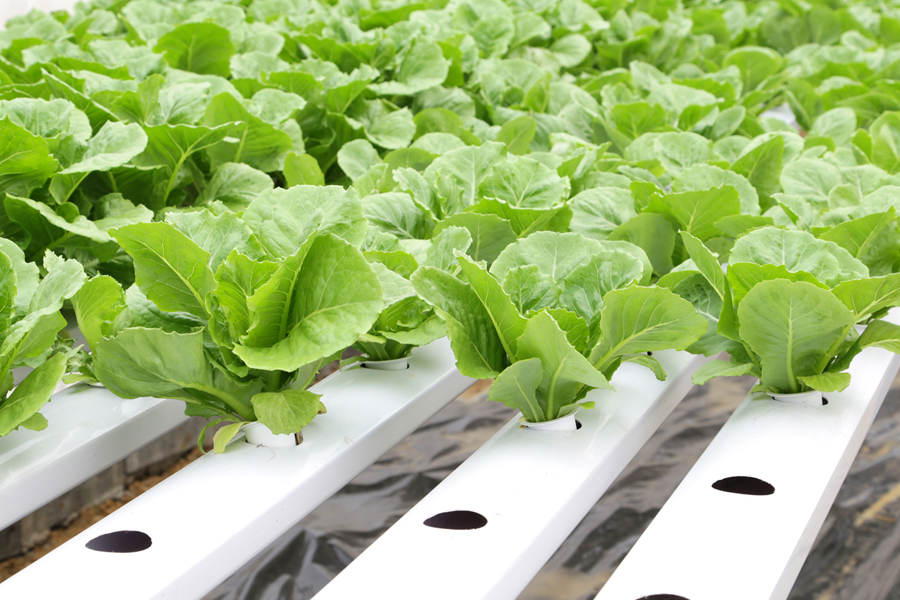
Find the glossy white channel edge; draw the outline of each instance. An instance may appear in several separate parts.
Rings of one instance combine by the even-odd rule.
[[[0,439],[0,529],[5,528],[117,462],[188,419],[184,414],[184,402],[151,398],[123,400],[105,389],[76,384],[54,394],[51,401],[40,410],[49,422],[44,431],[33,431],[21,428]]]
[[[598,595],[596,600],[635,600],[660,594],[688,600],[784,600],[788,595],[900,365],[900,357],[883,349],[868,348],[852,362],[850,386],[843,393],[824,393],[827,406],[813,407],[748,396],[733,414]],[[774,486],[774,494],[757,496],[718,491],[712,487],[714,482],[733,476],[755,477]]]
[[[458,373],[447,338],[413,351],[410,370],[395,372],[358,368],[337,373],[314,386],[329,410],[303,429],[303,444],[293,448],[272,449],[250,445],[238,438],[221,455],[207,454],[0,585],[0,598],[88,598],[92,600],[197,599],[213,588],[399,441],[474,382]],[[151,536],[152,546],[134,554],[91,551],[84,546],[93,538],[116,531],[139,531]]]
[[[708,359],[679,351],[653,352],[665,368],[669,378],[661,383],[645,368],[625,363],[611,380],[617,391],[592,391],[587,398],[597,401],[596,409],[579,411],[577,417],[583,428],[573,432],[550,432],[519,427],[518,415],[325,587],[314,600],[346,600],[356,598],[389,598],[393,600],[492,600],[515,599],[691,388],[691,374]],[[431,528],[422,523],[434,515],[456,510],[475,511],[488,520],[480,529],[452,530]]]

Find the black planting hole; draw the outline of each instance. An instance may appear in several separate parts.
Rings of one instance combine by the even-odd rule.
[[[733,476],[716,481],[712,486],[716,490],[725,492],[745,495],[764,496],[774,494],[775,490],[774,486],[758,478],[747,476]]]
[[[361,368],[366,368],[376,370],[380,370],[384,371],[387,369],[378,369],[374,367],[369,366],[366,362],[361,363]],[[405,367],[405,369],[400,369],[403,370],[407,370],[410,368],[410,364],[408,362]]]
[[[486,518],[480,514],[476,512],[465,510],[459,510],[440,513],[429,518],[424,521],[424,525],[433,528],[455,530],[469,530],[478,529],[485,526],[488,522]]]
[[[576,419],[575,424],[576,422],[576,428],[577,430],[582,428],[582,423]]]
[[[138,531],[117,531],[101,535],[89,541],[86,545],[88,549],[101,552],[122,553],[128,553],[139,552],[148,549],[153,544],[150,536],[145,533]]]
[[[684,597],[679,595],[669,594],[653,594],[655,595],[645,596],[638,599],[639,600],[689,600]]]
[[[646,352],[647,356],[652,356],[652,351],[648,351]]]
[[[822,405],[825,406],[829,403],[827,399],[823,397],[822,400]]]

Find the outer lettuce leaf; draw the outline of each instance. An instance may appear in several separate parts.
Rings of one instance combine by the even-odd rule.
[[[308,363],[346,348],[371,327],[382,308],[382,291],[376,275],[363,256],[356,248],[337,237],[327,234],[315,238],[304,258],[299,261],[296,273],[289,267],[278,270],[271,279],[282,284],[277,286],[267,283],[259,288],[249,302],[252,326],[241,345],[235,345],[234,351],[251,368],[292,371]],[[269,317],[277,314],[279,322],[277,329]]]
[[[136,282],[146,296],[164,311],[173,312],[186,312],[204,319],[210,315],[206,305],[206,295],[217,287],[210,265],[210,255],[185,235],[167,223],[148,223],[127,226],[116,230],[112,233],[122,246],[135,260]]]
[[[854,315],[829,291],[803,281],[797,282],[778,279],[758,283],[740,303],[737,310],[740,323],[740,334],[752,351],[759,355],[762,368],[761,384],[767,388],[787,393],[803,391],[801,378],[821,374],[854,321]]]

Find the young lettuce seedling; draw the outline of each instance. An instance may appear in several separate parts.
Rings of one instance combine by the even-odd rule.
[[[47,421],[38,411],[48,401],[66,370],[69,353],[64,344],[57,343],[57,336],[67,323],[60,311],[65,300],[70,298],[79,290],[86,278],[81,264],[74,260],[65,260],[48,251],[42,260],[47,273],[41,280],[37,265],[25,261],[24,253],[15,243],[0,237],[0,437],[20,427],[42,431],[47,425]],[[12,369],[23,366],[34,367],[32,371],[15,388]]]
[[[716,328],[717,334],[731,341],[731,362],[717,360],[706,364],[695,373],[693,382],[702,384],[717,376],[753,375],[761,380],[755,391],[786,394],[808,391],[842,391],[850,382],[850,375],[845,372],[854,357],[865,348],[872,346],[899,352],[900,326],[875,318],[900,303],[900,273],[870,278],[866,266],[834,242],[817,239],[809,233],[764,227],[739,238],[732,250],[727,274],[723,272],[716,258],[701,242],[686,232],[681,234],[693,262],[693,269],[685,269],[682,273],[701,274],[723,302]],[[860,335],[853,325],[867,322],[866,330]]]
[[[152,396],[185,400],[189,414],[235,423],[217,432],[214,448],[221,450],[244,422],[260,421],[276,434],[297,433],[324,409],[319,396],[307,390],[320,366],[334,359],[372,326],[382,309],[382,287],[375,272],[357,247],[365,239],[367,227],[356,192],[338,187],[299,186],[259,194],[240,217],[226,210],[217,215],[209,210],[169,214],[167,222],[129,225],[111,232],[135,262],[136,284],[126,292],[108,276],[91,279],[74,299],[78,321],[93,351],[93,375],[110,390],[125,398]]]
[[[444,318],[460,372],[475,378],[496,378],[489,397],[521,411],[528,422],[550,421],[569,414],[580,407],[591,408],[594,403],[582,401],[588,391],[595,388],[611,388],[609,380],[622,362],[636,362],[652,369],[660,380],[666,376],[659,362],[645,352],[672,348],[683,349],[699,339],[707,325],[689,303],[666,289],[637,285],[647,283],[652,273],[648,258],[638,247],[626,242],[599,242],[575,233],[537,232],[507,247],[488,270],[466,256],[457,257],[465,281],[432,267],[421,266],[411,279],[416,290]]]

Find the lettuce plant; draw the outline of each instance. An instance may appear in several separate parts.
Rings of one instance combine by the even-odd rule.
[[[446,335],[446,329],[443,322],[430,305],[418,297],[409,280],[421,261],[423,265],[445,271],[459,272],[454,253],[465,252],[473,241],[468,230],[461,227],[448,227],[432,239],[404,250],[401,241],[377,229],[366,245],[372,245],[364,254],[378,276],[384,291],[384,308],[370,331],[360,337],[353,347],[361,352],[371,361],[395,360],[409,356],[413,348],[430,343]]]
[[[520,410],[530,423],[552,420],[594,403],[582,402],[588,390],[610,387],[609,380],[622,362],[635,362],[648,367],[661,379],[666,376],[659,362],[645,352],[672,348],[683,349],[697,340],[707,327],[689,303],[664,288],[642,286],[650,280],[652,267],[641,249],[626,242],[599,242],[574,233],[537,232],[510,245],[497,257],[489,271],[463,254],[457,257],[465,281],[433,267],[421,266],[411,277],[415,289],[444,319],[460,372],[475,378],[496,378],[489,397]]]
[[[70,353],[65,344],[59,342],[58,334],[68,324],[60,311],[65,301],[77,292],[86,279],[81,265],[76,260],[65,260],[47,252],[44,263],[47,274],[41,279],[37,265],[26,261],[23,253],[13,242],[0,237],[0,437],[20,427],[42,431],[47,425],[47,420],[38,412],[51,396],[66,370]],[[19,384],[15,386],[13,368],[30,367],[34,369]]]
[[[419,159],[412,168],[394,164],[390,155],[381,158],[375,148],[366,140],[355,140],[345,145],[338,153],[338,164],[352,177],[353,185],[362,195],[366,216],[375,227],[402,240],[427,240],[450,227],[461,227],[468,230],[473,240],[469,252],[473,259],[492,262],[507,245],[538,230],[566,231],[572,216],[568,203],[571,189],[568,177],[560,175],[556,170],[526,156],[515,156],[503,143],[487,141],[479,145],[468,145],[455,135],[442,132],[429,132],[416,139],[408,150],[415,150]],[[415,116],[418,122],[427,124],[437,118],[432,108]],[[442,123],[449,118],[444,114]]]
[[[188,414],[235,422],[217,435],[216,448],[221,449],[243,422],[260,421],[275,433],[296,433],[325,408],[318,395],[307,390],[320,366],[334,359],[372,326],[382,309],[382,286],[376,273],[357,247],[366,237],[366,224],[356,192],[338,187],[301,186],[262,194],[247,207],[241,219],[227,209],[218,215],[209,210],[170,214],[166,222],[132,224],[111,232],[135,262],[136,284],[126,291],[108,276],[93,277],[73,300],[80,326],[93,352],[92,376],[123,398],[150,396],[185,400]]]
[[[722,307],[716,327],[717,334],[730,341],[731,362],[715,360],[701,367],[694,375],[694,382],[700,384],[718,376],[754,375],[761,380],[756,390],[771,393],[797,393],[811,390],[840,392],[850,384],[850,375],[846,371],[854,357],[863,349],[871,346],[900,351],[896,341],[900,327],[880,319],[889,308],[900,305],[900,273],[870,278],[866,266],[834,242],[817,239],[810,233],[765,227],[737,239],[725,274],[717,259],[700,241],[686,233],[681,234],[693,262],[686,268],[668,276],[670,285],[680,278],[703,277],[714,294],[720,296]],[[861,335],[854,326],[859,323],[868,323]]]

